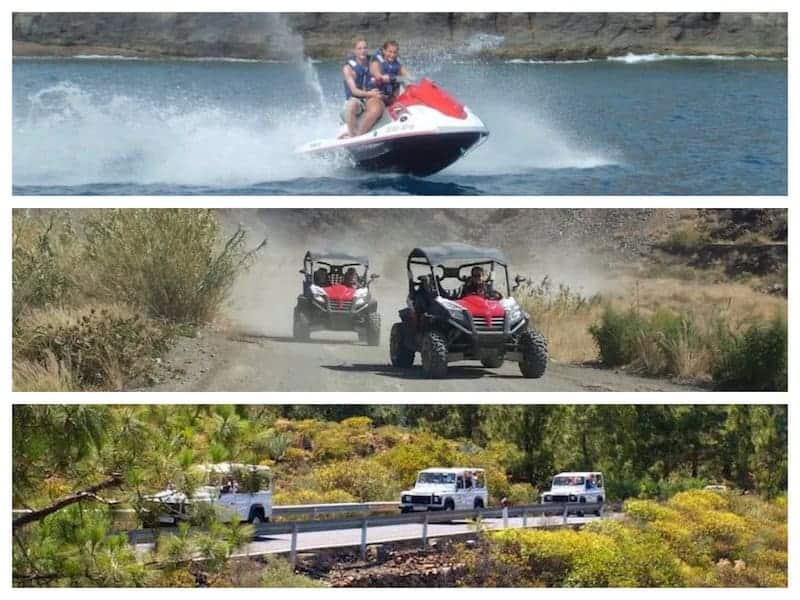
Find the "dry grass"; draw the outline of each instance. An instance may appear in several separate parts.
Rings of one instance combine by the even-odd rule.
[[[12,373],[13,385],[13,391],[20,392],[68,392],[77,390],[70,372],[63,367],[52,352],[48,352],[42,362],[23,360],[14,361]]]
[[[633,308],[646,319],[660,313],[691,314],[691,328],[688,324],[670,340],[653,337],[642,339],[637,352],[638,358],[633,367],[645,373],[656,374],[668,372],[685,379],[709,379],[714,353],[708,348],[702,348],[693,342],[694,336],[709,336],[722,321],[732,333],[737,333],[752,324],[787,315],[787,298],[765,295],[742,283],[709,283],[670,278],[654,278],[640,279],[624,274],[610,280],[605,293],[589,298],[547,281],[520,290],[516,295],[524,309],[532,315],[535,324],[547,337],[550,356],[560,362],[580,363],[598,359],[598,346],[589,331],[590,326],[599,322],[606,306],[622,312]],[[669,364],[665,364],[665,355],[669,357]]]

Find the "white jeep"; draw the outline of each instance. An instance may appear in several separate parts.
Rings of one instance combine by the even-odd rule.
[[[550,490],[542,494],[542,504],[555,503],[603,503],[605,499],[604,481],[603,474],[599,472],[566,472],[557,474],[553,477]],[[584,512],[579,509],[569,510],[582,517]],[[595,509],[595,514],[599,516],[602,509]]]
[[[150,512],[158,523],[174,524],[182,520],[186,520],[197,514],[199,507],[211,507],[216,518],[225,522],[237,520],[252,523],[268,522],[272,515],[272,488],[271,469],[266,466],[232,463],[199,464],[189,468],[193,475],[197,475],[204,484],[199,486],[190,494],[175,489],[171,487],[145,498]]]
[[[414,511],[459,510],[487,507],[488,503],[488,492],[484,469],[458,467],[460,468],[431,468],[420,471],[413,489],[402,491],[400,501],[400,509],[402,513],[409,513]]]

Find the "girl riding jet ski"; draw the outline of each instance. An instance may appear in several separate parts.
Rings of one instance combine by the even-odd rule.
[[[366,42],[359,40],[355,47],[356,52],[343,67],[346,100],[342,118],[345,123],[336,138],[316,140],[298,148],[296,152],[305,156],[336,160],[343,158],[356,167],[368,170],[425,176],[438,172],[456,161],[487,138],[489,131],[480,119],[466,107],[433,82],[426,79],[414,84],[408,83],[401,92],[403,66],[395,60],[389,60],[391,48],[385,48],[381,55],[384,62],[376,61],[375,73],[366,72]],[[376,86],[391,85],[391,97],[387,96],[386,112],[384,116],[383,86],[379,90]]]

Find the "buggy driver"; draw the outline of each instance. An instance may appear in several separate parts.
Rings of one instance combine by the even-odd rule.
[[[461,295],[463,297],[471,295],[475,295],[490,299],[500,299],[501,295],[492,288],[491,282],[484,279],[484,269],[480,266],[474,266],[471,270],[470,276],[467,280],[462,290]]]

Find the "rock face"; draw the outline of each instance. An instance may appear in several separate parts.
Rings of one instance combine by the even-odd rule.
[[[787,13],[287,13],[14,13],[13,18],[14,55],[19,56],[41,55],[112,54],[135,56],[216,57],[283,60],[303,55],[317,59],[340,59],[348,50],[356,33],[366,36],[373,47],[388,39],[398,39],[405,53],[423,57],[428,53],[446,52],[448,56],[472,56],[489,59],[563,59],[602,58],[613,55],[656,53],[787,56]]]

